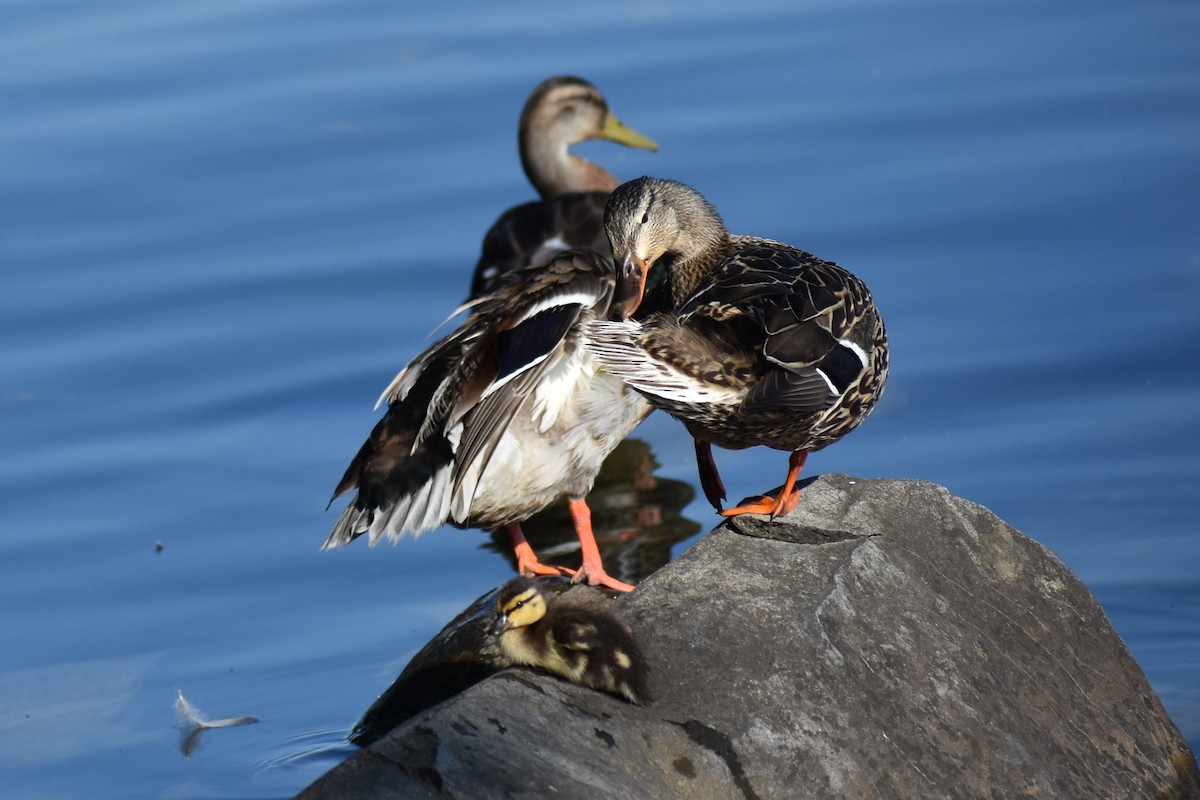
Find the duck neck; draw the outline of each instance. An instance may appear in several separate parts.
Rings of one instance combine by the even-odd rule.
[[[569,152],[566,143],[541,136],[530,130],[523,128],[519,135],[521,162],[528,179],[543,199],[550,199],[574,192],[598,191],[611,192],[619,183],[617,178],[601,166],[582,157]]]
[[[705,201],[697,195],[698,203],[685,205],[679,209],[680,232],[668,254],[672,258],[667,264],[672,293],[672,300],[677,308],[682,305],[713,272],[722,258],[729,250],[730,236],[717,212]]]
[[[712,274],[720,257],[721,250],[714,250],[689,259],[677,259],[669,266],[671,278],[672,300],[675,308],[679,308],[699,287],[706,277]]]

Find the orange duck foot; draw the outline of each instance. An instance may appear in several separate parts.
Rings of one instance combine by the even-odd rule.
[[[747,513],[758,514],[769,514],[772,518],[785,516],[793,510],[799,500],[800,492],[793,488],[791,492],[785,494],[781,492],[778,497],[762,496],[757,500],[748,504],[725,510],[719,512],[721,516],[732,517]]]
[[[632,591],[634,586],[621,581],[608,575],[601,566],[590,566],[585,563],[573,574],[572,583],[585,583],[592,586],[602,586],[616,591],[625,592]]]
[[[772,518],[785,516],[793,510],[799,499],[800,493],[795,484],[806,461],[807,451],[794,451],[789,458],[789,470],[784,484],[776,498],[764,496],[751,503],[720,512],[721,516],[730,517],[746,513],[769,514]]]
[[[540,575],[565,576],[573,577],[577,572],[568,568],[552,565],[542,564],[530,548],[526,545],[523,552],[521,547],[514,548],[517,560],[517,572],[524,577],[534,577]]]
[[[604,569],[600,553],[591,526],[590,510],[582,498],[569,498],[568,507],[572,517],[580,543],[582,558],[581,566],[572,579],[573,583],[586,583],[593,586],[602,586],[621,592],[631,591],[634,587],[608,575]]]
[[[512,541],[518,574],[528,578],[540,575],[567,576],[574,577],[575,571],[568,568],[542,564],[525,538],[519,524],[514,523],[506,527]]]

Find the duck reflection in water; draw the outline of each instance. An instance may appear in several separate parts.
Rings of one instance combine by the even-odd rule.
[[[695,489],[688,483],[654,475],[654,470],[659,466],[647,442],[636,438],[626,438],[607,458],[587,499],[592,515],[593,532],[604,563],[619,580],[635,584],[670,562],[673,545],[701,532],[701,524],[683,516],[683,510],[695,497]],[[522,525],[526,536],[536,551],[557,562],[568,562],[580,550],[566,503],[560,501],[533,516]],[[492,541],[485,546],[505,556],[515,566],[515,561],[506,531],[499,529],[491,532]]]

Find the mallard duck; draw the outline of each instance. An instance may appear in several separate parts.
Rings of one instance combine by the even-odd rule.
[[[544,592],[536,581],[519,577],[502,587],[497,598],[496,611],[499,616],[492,630],[498,636],[502,655],[508,662],[540,668],[575,683],[623,697],[635,704],[648,703],[647,666],[629,628],[611,613],[607,597],[597,590],[574,589],[554,596]]]
[[[591,530],[590,513],[584,500],[605,458],[651,408],[618,379],[599,372],[591,353],[581,345],[581,325],[608,313],[615,282],[615,267],[611,259],[593,250],[579,249],[562,252],[547,264],[526,266],[512,281],[461,309],[470,311],[457,330],[426,349],[398,374],[379,399],[389,407],[346,471],[333,497],[356,488],[358,492],[332,529],[322,549],[341,546],[366,532],[372,545],[385,536],[394,542],[407,534],[418,535],[448,522],[460,527],[506,528],[511,536],[520,574],[574,574],[575,579],[626,591],[633,587],[606,574]],[[525,539],[520,522],[565,495],[582,549],[582,565],[577,572],[540,563]]]
[[[888,346],[882,318],[863,282],[842,267],[786,244],[762,238],[730,235],[716,210],[693,188],[678,182],[644,177],[619,186],[611,195],[604,219],[619,274],[611,322],[589,323],[590,345],[611,374],[619,375],[655,405],[681,420],[695,439],[702,489],[718,511],[726,494],[711,454],[711,444],[735,450],[761,444],[790,452],[788,472],[780,494],[721,512],[727,516],[748,513],[788,514],[800,496],[794,485],[808,454],[840,439],[860,424],[878,402],[888,371]]]
[[[567,150],[571,145],[597,138],[651,151],[658,150],[655,142],[621,123],[609,108],[600,90],[585,80],[565,75],[546,79],[533,90],[521,114],[518,133],[521,162],[525,172],[541,199],[511,208],[496,221],[486,235],[472,281],[470,299],[492,292],[501,276],[530,263],[543,263],[558,250],[585,245],[607,253],[608,243],[602,224],[604,206],[609,193],[621,182],[605,168]]]

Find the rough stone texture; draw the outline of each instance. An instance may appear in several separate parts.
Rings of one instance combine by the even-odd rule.
[[[1045,548],[1006,525],[989,511],[926,482],[865,480],[829,475],[809,483],[795,512],[781,521],[749,516],[726,522],[616,605],[635,630],[652,666],[653,703],[641,708],[524,668],[502,671],[417,716],[311,785],[300,797],[531,798],[1031,797],[1200,798],[1195,758],[1089,591]]]

